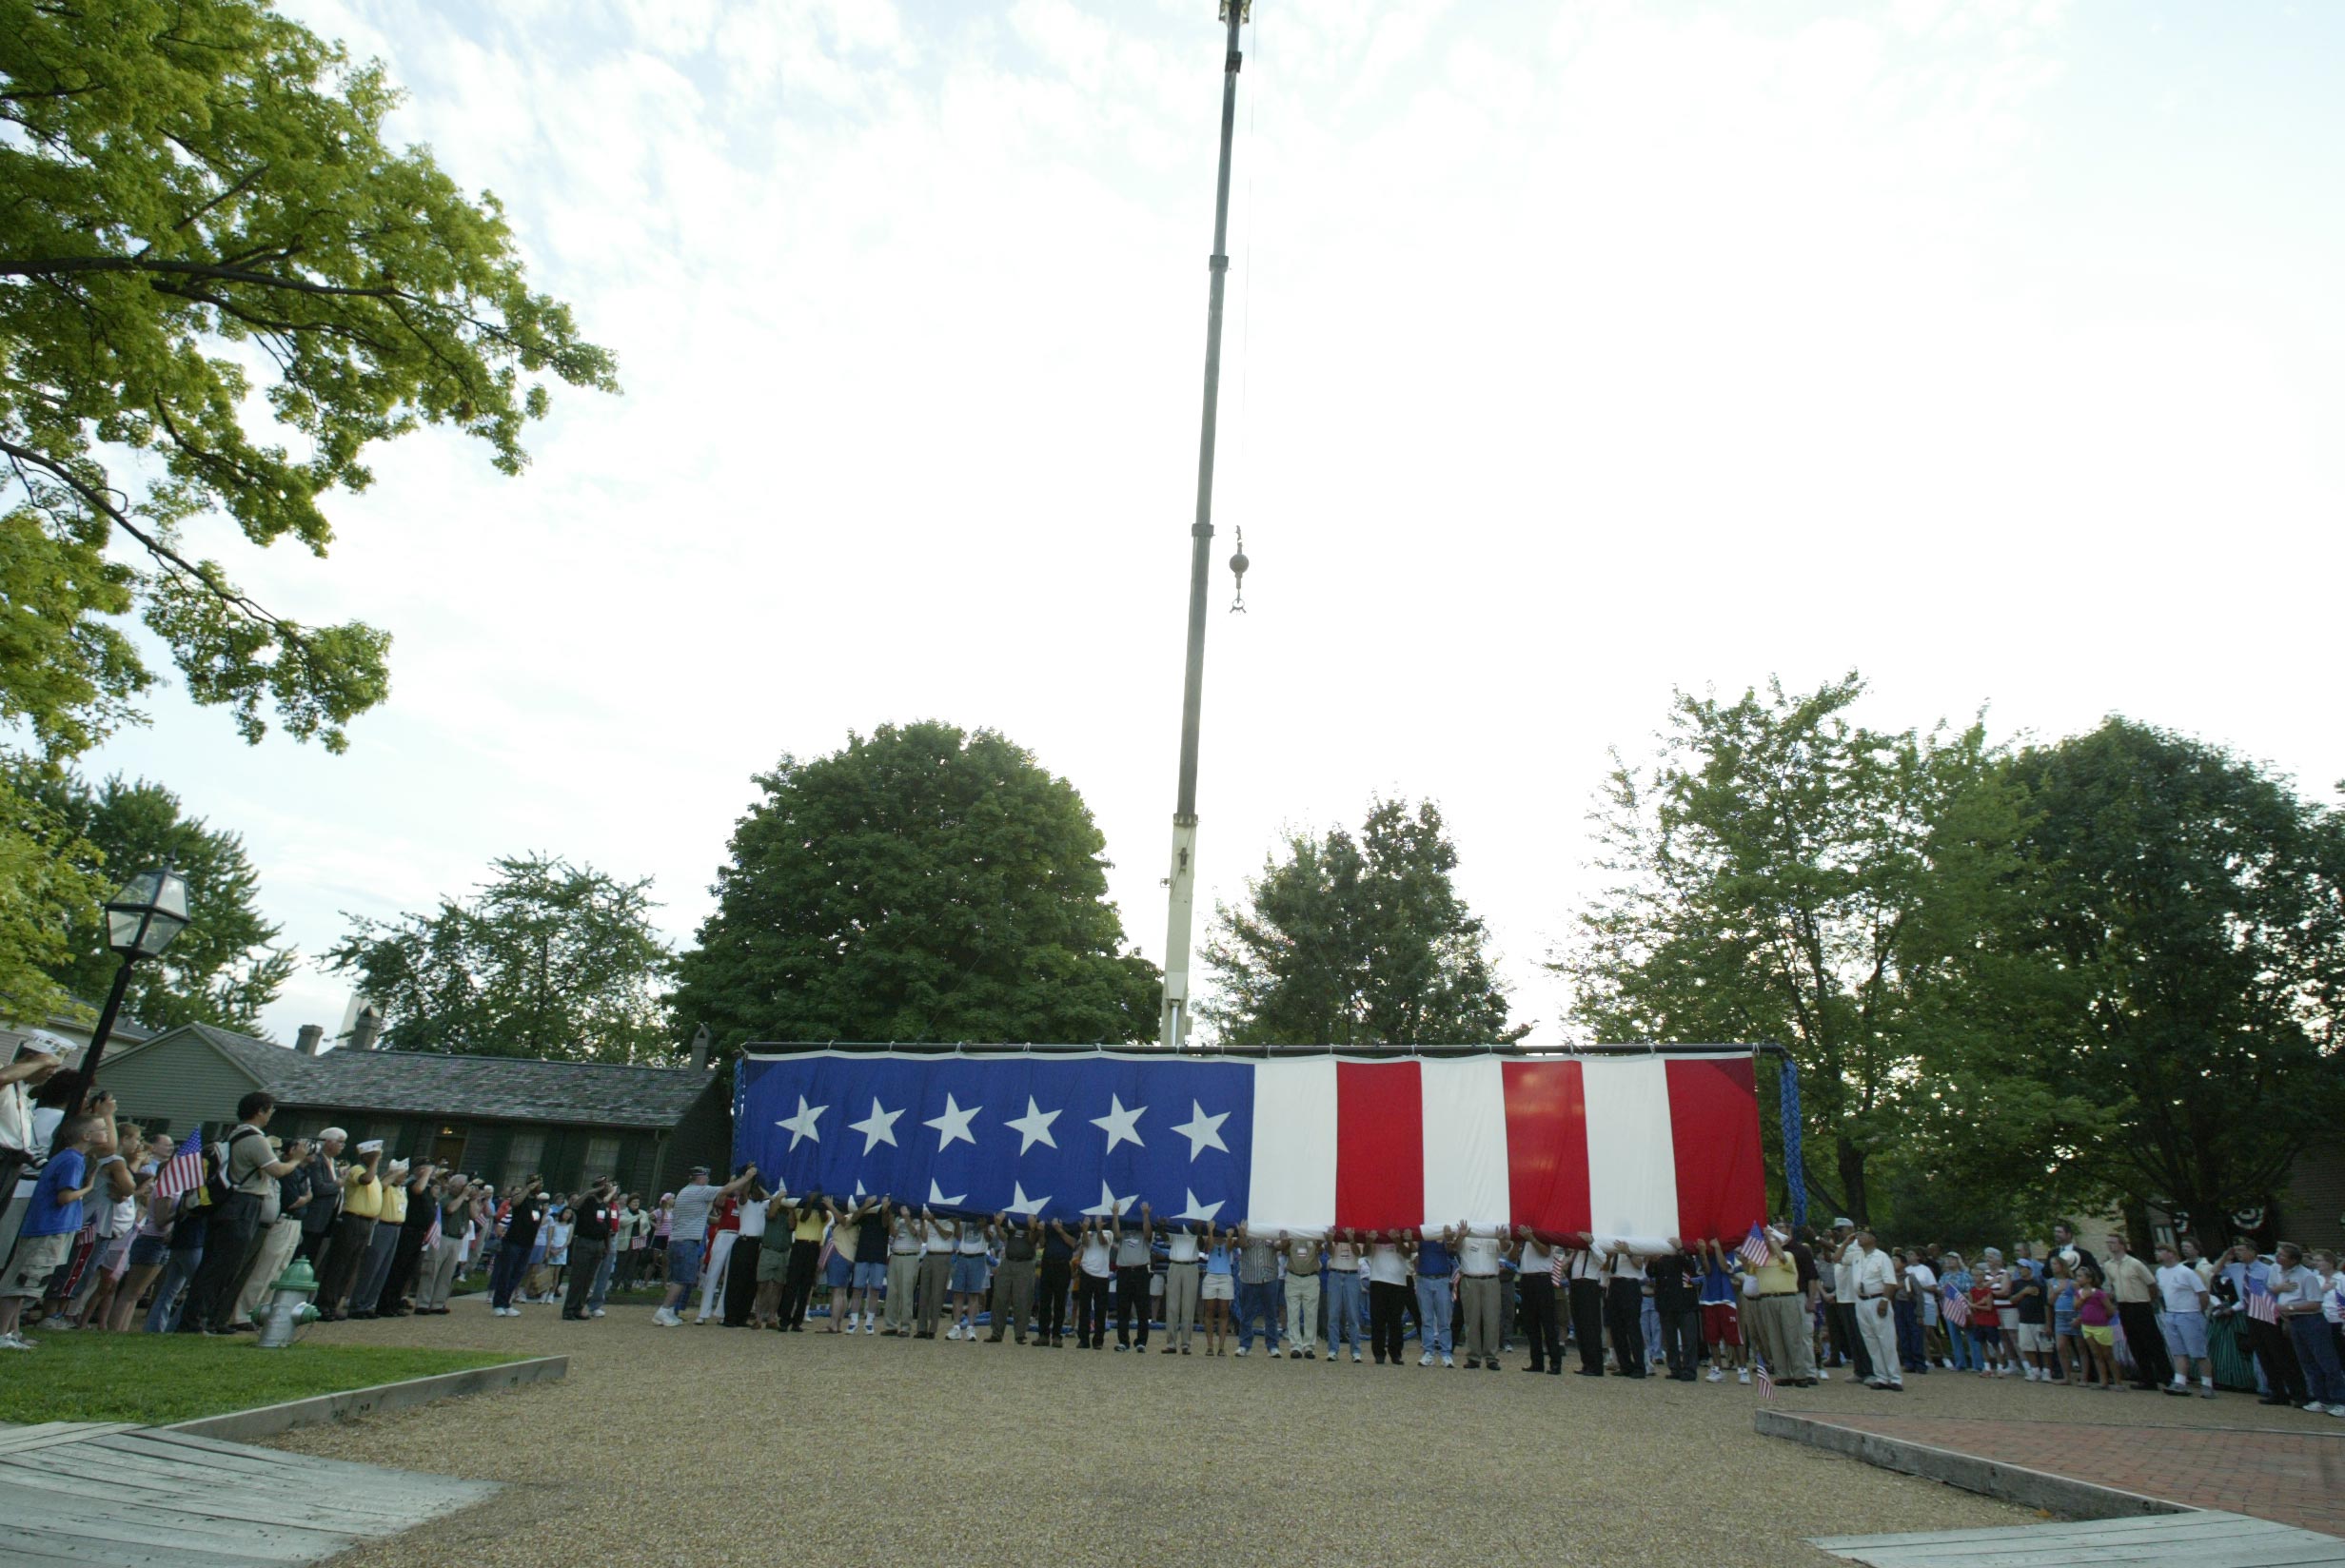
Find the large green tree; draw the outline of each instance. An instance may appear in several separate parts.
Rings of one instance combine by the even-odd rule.
[[[674,1008],[680,1032],[706,1023],[724,1049],[751,1040],[975,1041],[1050,1044],[1138,1042],[1154,1035],[1162,979],[1154,967],[1126,948],[1118,911],[1106,896],[1104,840],[1075,788],[997,733],[927,721],[851,736],[843,751],[804,761],[789,756],[756,780],[763,795],[738,823],[714,890],[719,903],[682,961]]]
[[[1657,758],[1643,768],[1617,761],[1598,812],[1601,868],[1608,877],[1553,966],[1573,982],[1577,1028],[1604,1041],[1763,1041],[1786,1045],[1801,1070],[1808,1184],[1838,1209],[1867,1219],[1877,1163],[1956,1161],[1944,1171],[2001,1185],[1983,1199],[2003,1205],[2017,1189],[2048,1203],[2090,1179],[2081,1163],[2061,1163],[2057,1150],[2088,1138],[2098,1114],[2090,1098],[2050,1088],[2012,1031],[2056,1008],[2051,966],[2017,942],[2032,886],[2017,842],[2026,802],[2008,787],[1982,729],[1876,731],[1849,717],[1864,685],[1854,673],[1807,694],[1747,691],[1731,702],[1679,694]]]
[[[385,696],[387,635],[361,622],[317,627],[262,606],[185,539],[187,522],[223,513],[253,546],[288,539],[322,556],[333,535],[320,498],[368,483],[367,448],[423,424],[450,424],[483,441],[501,471],[520,471],[522,425],[546,411],[548,380],[612,388],[610,356],[580,339],[566,306],[526,286],[515,243],[493,196],[466,197],[424,149],[387,145],[384,121],[398,98],[383,73],[252,0],[0,0],[0,710],[52,748],[77,752],[124,716],[150,674],[112,618],[135,610],[167,648],[196,701],[226,705],[248,738],[263,733],[266,707],[290,733],[341,749],[345,722]]]
[[[2116,717],[2092,734],[2024,752],[2014,766],[2037,805],[2024,844],[2049,880],[2050,896],[2021,932],[2075,977],[2077,999],[2064,1029],[2039,1037],[2044,1070],[2071,1092],[2110,1106],[2115,1125],[2097,1151],[2127,1196],[2181,1210],[2209,1248],[2227,1241],[2231,1213],[2267,1204],[2282,1186],[2293,1159],[2314,1138],[2332,1137],[2345,1107],[2345,1067],[2336,1019],[2345,994],[2345,815],[2300,798],[2285,779],[2214,745]]]
[[[630,883],[555,857],[535,854],[499,859],[490,881],[470,900],[444,899],[432,913],[410,912],[387,922],[354,916],[350,933],[327,954],[330,967],[355,976],[359,990],[384,1016],[383,1047],[406,1050],[625,1063],[656,1061],[667,1053],[663,991],[672,970],[672,955],[653,927],[649,879]]]
[[[259,911],[259,877],[238,835],[184,814],[180,798],[160,784],[111,777],[96,787],[78,777],[21,767],[12,772],[10,783],[46,809],[45,829],[97,887],[109,889],[141,869],[169,864],[187,878],[194,918],[161,956],[133,967],[124,1015],[153,1030],[204,1022],[249,1033],[261,1033],[260,1016],[297,967],[294,953],[277,945],[281,930]],[[49,966],[49,974],[69,993],[89,1003],[107,994],[120,961],[108,946],[102,911],[93,899],[71,910],[66,922],[68,951]]]
[[[1200,1009],[1227,1044],[1395,1047],[1515,1042],[1529,1031],[1529,1024],[1509,1025],[1507,999],[1485,952],[1486,931],[1453,886],[1458,855],[1435,803],[1375,800],[1357,837],[1342,829],[1289,835],[1283,859],[1269,859],[1239,908],[1221,905],[1203,954],[1221,993]]]

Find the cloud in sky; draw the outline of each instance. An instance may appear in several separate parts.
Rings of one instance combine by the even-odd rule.
[[[1355,823],[1377,790],[1440,799],[1526,1014],[1551,1039],[1565,997],[1537,967],[1586,884],[1584,813],[1611,744],[1639,750],[1676,687],[1811,684],[1855,664],[1877,679],[1872,716],[1903,724],[1991,707],[1998,732],[2073,733],[2115,710],[2231,742],[2323,788],[2345,772],[2332,697],[2339,467],[2345,118],[2322,75],[2345,30],[2336,13],[1957,0],[1758,8],[1258,0],[1240,88],[1215,558],[1246,528],[1250,616],[1212,615],[1200,797],[1204,899],[1234,897],[1285,827]],[[288,11],[386,65],[411,95],[394,128],[506,204],[538,282],[621,356],[622,399],[563,398],[519,481],[438,434],[383,451],[374,490],[337,501],[334,559],[229,557],[266,601],[316,621],[359,615],[395,631],[393,698],[335,759],[277,740],[251,751],[176,699],[96,760],[170,781],[213,822],[245,831],[287,936],[314,955],[353,911],[383,915],[466,889],[495,854],[542,848],[659,882],[670,932],[687,940],[755,771],[891,719],[999,727],[1081,788],[1102,823],[1130,934],[1161,957],[1221,49],[1211,3],[420,5],[300,0]],[[340,1017],[345,987],[305,972],[270,1015],[275,1032]]]

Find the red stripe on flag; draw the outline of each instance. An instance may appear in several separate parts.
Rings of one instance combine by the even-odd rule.
[[[1508,1061],[1502,1064],[1508,1147],[1510,1216],[1513,1223],[1550,1232],[1586,1232],[1591,1228],[1586,1100],[1581,1065],[1575,1061]]]
[[[1678,1234],[1688,1244],[1712,1238],[1730,1240],[1746,1235],[1751,1225],[1764,1220],[1764,1170],[1753,1064],[1748,1056],[1708,1059],[1670,1058],[1666,1066],[1678,1204]]]
[[[1423,1096],[1419,1064],[1413,1060],[1389,1063],[1336,1063],[1337,1157],[1335,1220],[1337,1225],[1363,1229],[1415,1228],[1425,1222]]]

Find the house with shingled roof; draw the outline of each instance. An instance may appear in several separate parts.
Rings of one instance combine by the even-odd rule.
[[[602,1173],[614,1174],[622,1190],[652,1195],[677,1187],[693,1164],[723,1168],[731,1147],[730,1109],[720,1077],[702,1061],[680,1067],[645,1067],[360,1049],[318,1049],[317,1034],[305,1029],[302,1049],[284,1047],[212,1026],[189,1024],[107,1054],[100,1075],[126,1118],[179,1136],[200,1125],[207,1138],[226,1133],[240,1097],[257,1088],[274,1096],[280,1107],[269,1130],[290,1138],[342,1126],[353,1141],[383,1138],[387,1157],[424,1160],[507,1186],[534,1170],[558,1193]]]

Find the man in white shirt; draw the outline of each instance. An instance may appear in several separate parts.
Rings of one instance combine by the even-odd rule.
[[[2170,1395],[2186,1396],[2189,1388],[2188,1376],[2194,1361],[2198,1364],[2202,1398],[2214,1399],[2215,1388],[2208,1344],[2207,1313],[2209,1291],[2205,1280],[2181,1258],[2177,1245],[2162,1243],[2157,1249],[2156,1281],[2164,1313],[2158,1325],[2175,1370],[2165,1391]]]
[[[1501,1308],[1503,1243],[1498,1236],[1475,1234],[1463,1221],[1457,1225],[1461,1303],[1467,1369],[1485,1366],[1493,1371],[1499,1370],[1498,1350]]]
[[[1594,1377],[1604,1376],[1604,1343],[1606,1259],[1595,1248],[1591,1245],[1570,1250],[1567,1265],[1570,1324],[1581,1362],[1576,1375]]]
[[[898,1205],[890,1214],[887,1271],[884,1303],[885,1327],[882,1333],[889,1337],[909,1337],[913,1331],[915,1304],[922,1246],[917,1225],[907,1206]]]
[[[1648,1364],[1643,1323],[1645,1279],[1645,1257],[1623,1240],[1608,1245],[1605,1263],[1606,1285],[1606,1327],[1613,1349],[1616,1375],[1641,1379],[1646,1375]]]
[[[918,1294],[916,1308],[916,1339],[935,1339],[950,1281],[952,1261],[957,1245],[959,1225],[952,1220],[939,1220],[924,1205],[919,1212],[921,1249],[918,1277]]]
[[[1855,1225],[1844,1217],[1834,1221],[1834,1238],[1829,1245],[1831,1303],[1827,1309],[1828,1327],[1836,1351],[1854,1362],[1857,1377],[1869,1384],[1876,1381],[1877,1371],[1862,1335],[1852,1281],[1853,1266],[1862,1250],[1857,1244]]]
[[[1856,1325],[1873,1375],[1866,1380],[1869,1387],[1889,1391],[1902,1391],[1902,1373],[1897,1351],[1893,1301],[1899,1289],[1899,1271],[1888,1254],[1881,1250],[1871,1230],[1859,1230],[1854,1241],[1847,1268]]]

